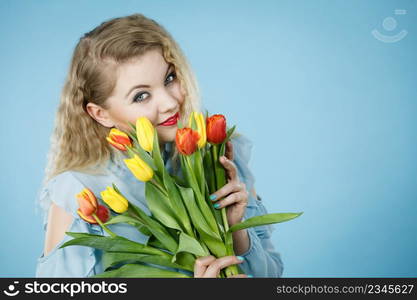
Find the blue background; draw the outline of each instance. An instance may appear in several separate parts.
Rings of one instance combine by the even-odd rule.
[[[36,197],[43,175],[56,108],[73,49],[80,36],[107,19],[139,12],[159,22],[168,29],[181,46],[197,75],[205,105],[212,112],[225,113],[230,124],[237,124],[239,130],[253,140],[254,144],[250,165],[256,177],[256,188],[269,212],[305,212],[299,219],[276,225],[273,240],[285,263],[284,277],[417,277],[417,117],[417,39],[417,6],[416,1],[234,1],[100,1],[18,1],[2,0],[0,4],[1,125],[2,145],[0,149],[2,202],[0,264],[0,277],[34,276],[36,260],[42,251],[44,238],[40,214],[35,211]],[[373,29],[392,36],[405,28],[409,34],[397,43],[382,43],[370,34]],[[391,33],[383,28],[383,19],[392,16],[399,24]],[[394,15],[394,9],[407,9],[407,15]]]

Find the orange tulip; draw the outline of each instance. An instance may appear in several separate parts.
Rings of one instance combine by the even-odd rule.
[[[79,205],[77,212],[80,217],[87,222],[93,224],[97,223],[93,215],[95,214],[104,224],[109,219],[110,215],[109,209],[103,205],[99,205],[95,196],[91,190],[85,187],[81,192],[76,195],[77,201]]]
[[[181,128],[183,129],[178,129],[176,135],[176,145],[179,152],[185,155],[190,155],[196,151],[198,146],[198,142],[200,138],[199,134],[195,131],[190,128]]]
[[[104,223],[108,221],[110,217],[110,212],[108,208],[106,206],[102,205],[98,205],[97,210],[95,213],[102,223]],[[77,212],[80,217],[85,221],[92,224],[97,224],[97,222],[93,216],[94,215],[88,215],[90,216],[84,215],[78,208]]]
[[[132,146],[131,140],[127,134],[115,128],[112,128],[109,134],[106,138],[109,143],[117,149],[123,151],[127,151],[126,146]]]
[[[91,190],[87,188],[84,188],[81,192],[76,195],[77,200],[79,205],[79,209],[84,216],[91,216],[92,214],[96,212],[98,204],[95,196]]]
[[[216,114],[206,119],[208,120],[206,121],[207,135],[207,139],[210,143],[214,144],[218,144],[222,143],[225,139],[227,135],[226,132],[226,120],[224,116],[220,114]]]

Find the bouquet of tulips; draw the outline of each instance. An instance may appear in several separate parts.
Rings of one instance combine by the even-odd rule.
[[[111,130],[107,139],[112,146],[128,154],[130,158],[124,159],[126,165],[137,179],[145,183],[145,199],[151,214],[149,215],[129,201],[114,184],[101,192],[101,198],[97,197],[87,188],[76,195],[79,206],[78,213],[84,221],[94,224],[98,224],[107,232],[108,236],[71,232],[66,233],[73,238],[60,247],[79,245],[92,247],[103,250],[104,272],[94,277],[189,277],[186,273],[173,271],[178,269],[193,272],[195,260],[199,257],[210,255],[217,257],[234,255],[232,233],[245,228],[282,222],[298,217],[302,213],[276,213],[253,217],[229,227],[226,214],[226,208],[214,209],[209,196],[226,184],[226,173],[218,158],[225,154],[226,145],[234,131],[235,126],[227,130],[225,117],[221,115],[205,116],[201,113],[193,112],[190,117],[188,127],[184,127],[179,120],[175,142],[180,157],[182,177],[169,173],[165,166],[160,150],[157,132],[149,120],[144,117],[138,118],[135,124],[128,123],[132,132],[125,132],[115,129]],[[150,237],[145,245],[117,235],[110,230],[108,224],[125,223],[134,227],[141,233]],[[219,276],[224,278],[235,274],[244,273],[236,264],[222,270]]]

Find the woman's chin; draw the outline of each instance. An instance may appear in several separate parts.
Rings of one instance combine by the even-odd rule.
[[[159,140],[163,143],[171,142],[175,141],[177,126],[171,126],[173,127],[160,128],[159,127],[158,132]]]

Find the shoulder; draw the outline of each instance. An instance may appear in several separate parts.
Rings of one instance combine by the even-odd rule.
[[[76,194],[77,194],[87,187],[96,195],[99,195],[100,191],[104,190],[106,186],[119,179],[124,178],[123,171],[115,166],[111,169],[112,164],[108,164],[107,167],[88,171],[83,171],[67,170],[51,178],[49,181],[42,185],[38,194],[38,203],[42,210],[45,217],[52,203],[53,202],[75,217],[78,217],[77,211],[78,207],[78,204],[76,200]]]
[[[63,209],[68,213],[75,217],[78,217],[77,213],[76,213],[78,206],[75,196],[85,187],[81,181],[76,176],[73,171],[66,171],[51,178],[42,188],[40,199],[41,205],[44,210],[48,210],[52,203],[52,202]]]

